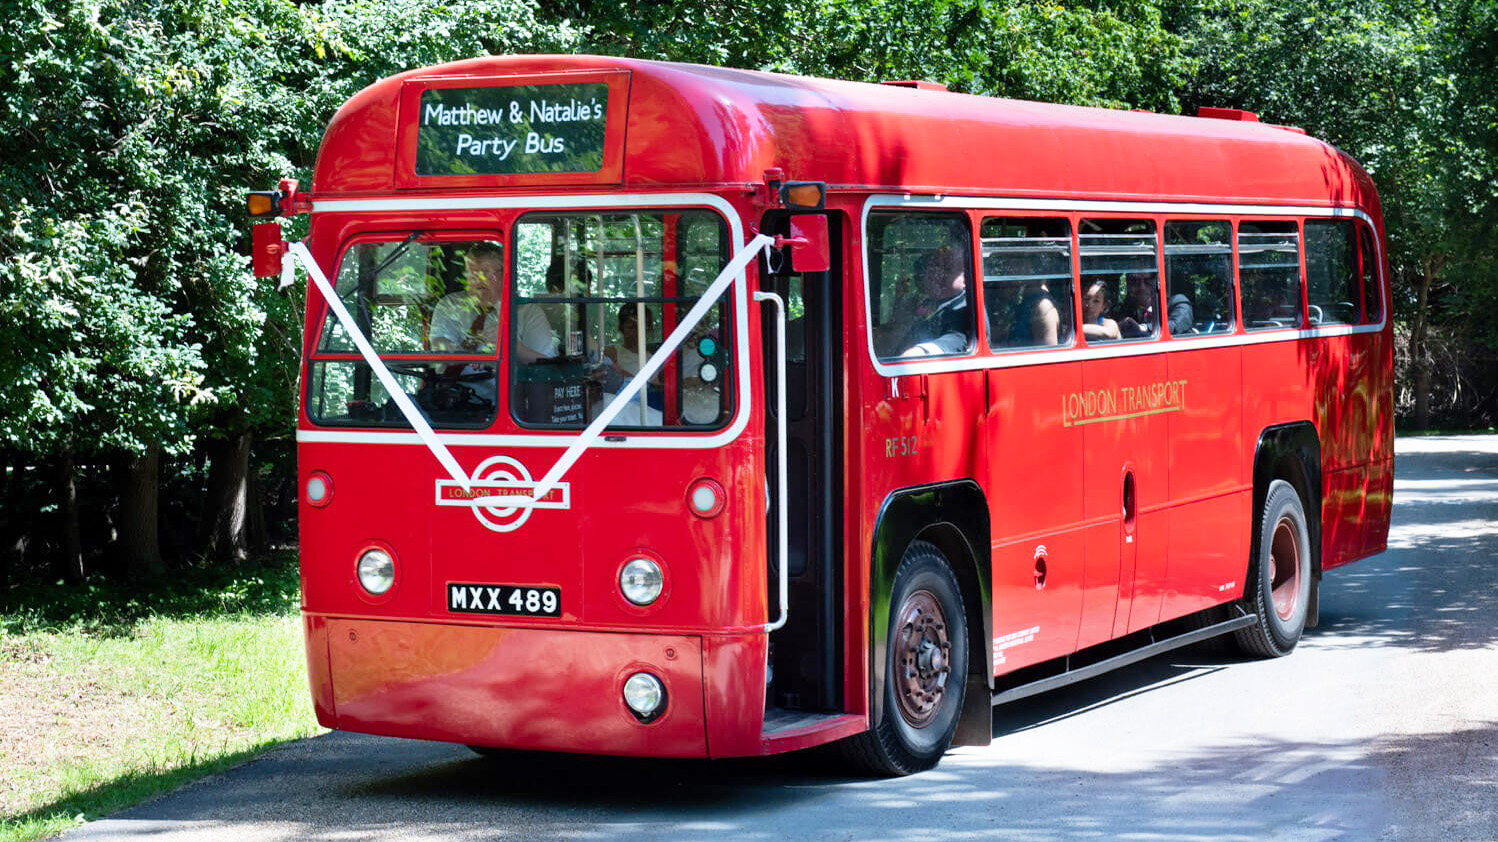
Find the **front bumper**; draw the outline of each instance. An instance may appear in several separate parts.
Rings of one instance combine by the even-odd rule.
[[[381,735],[526,749],[669,757],[705,757],[709,753],[702,681],[704,666],[702,638],[682,635],[613,633],[306,616],[309,669],[319,720],[327,727]],[[665,684],[669,700],[665,713],[647,725],[639,722],[623,703],[622,684],[638,670],[649,670]]]

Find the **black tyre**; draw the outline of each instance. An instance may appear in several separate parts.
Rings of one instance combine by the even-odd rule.
[[[1249,570],[1250,580],[1245,591],[1246,608],[1260,619],[1257,625],[1234,632],[1236,642],[1246,654],[1261,657],[1279,657],[1290,653],[1297,644],[1306,625],[1312,587],[1310,534],[1303,504],[1294,487],[1285,481],[1275,479],[1268,488],[1257,532],[1257,548]]]
[[[906,775],[934,767],[951,744],[962,708],[968,658],[968,640],[964,605],[957,581],[944,554],[933,544],[917,540],[906,551],[894,576],[884,659],[885,677],[880,708],[869,731],[843,742],[844,756],[862,771],[883,775]]]
[[[479,756],[487,760],[504,760],[513,758],[520,753],[512,749],[508,749],[481,745],[467,744],[467,748]]]

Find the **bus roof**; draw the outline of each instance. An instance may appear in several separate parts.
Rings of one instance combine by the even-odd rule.
[[[333,117],[319,154],[312,189],[321,197],[419,192],[482,192],[496,188],[554,192],[557,179],[485,176],[416,178],[401,144],[415,146],[417,102],[401,92],[438,85],[504,86],[507,77],[549,78],[606,73],[623,82],[628,104],[607,127],[623,157],[597,177],[565,180],[577,190],[709,189],[763,182],[766,169],[779,167],[789,179],[826,181],[833,189],[1069,199],[1377,207],[1376,190],[1363,168],[1335,147],[1295,131],[1263,123],[1038,103],[931,90],[599,56],[546,55],[479,58],[402,73],[377,82],[351,98]]]

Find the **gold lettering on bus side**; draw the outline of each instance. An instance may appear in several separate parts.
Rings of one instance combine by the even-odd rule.
[[[918,438],[915,434],[907,436],[887,437],[884,441],[886,458],[905,457],[917,455],[918,449]]]
[[[1186,407],[1187,381],[1183,379],[1116,386],[1108,388],[1067,393],[1061,396],[1063,427],[1069,427],[1179,411]]]

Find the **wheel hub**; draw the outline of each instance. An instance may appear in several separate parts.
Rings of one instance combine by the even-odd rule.
[[[930,723],[940,709],[950,672],[950,655],[951,643],[947,622],[936,596],[922,589],[909,595],[901,606],[897,616],[898,627],[896,641],[895,661],[897,672],[896,696],[902,718],[913,727],[922,727]]]
[[[1277,617],[1287,621],[1294,615],[1298,603],[1300,587],[1300,545],[1298,532],[1291,518],[1282,518],[1276,525],[1271,545],[1271,571],[1270,592]]]

